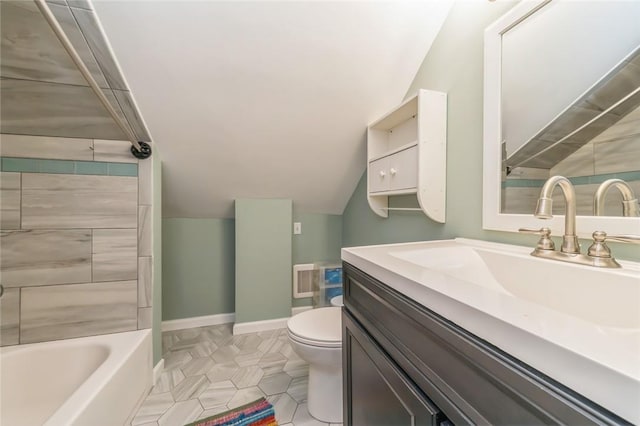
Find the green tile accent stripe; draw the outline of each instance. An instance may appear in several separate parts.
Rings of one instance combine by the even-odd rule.
[[[609,179],[617,178],[629,182],[640,180],[640,171],[631,171],[629,172],[612,173],[589,176],[568,177],[568,178],[573,185],[578,185],[599,184]],[[542,179],[512,179],[502,182],[502,188],[512,187],[510,188],[519,187],[534,187],[541,188],[546,181]]]
[[[6,172],[42,173],[65,174],[90,175],[124,176],[138,177],[138,165],[133,163],[94,162],[90,161],[79,161],[40,159],[22,158],[0,157],[0,170]]]

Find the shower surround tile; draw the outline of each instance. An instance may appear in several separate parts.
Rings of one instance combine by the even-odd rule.
[[[16,1],[3,1],[0,5],[1,10],[2,40],[2,59],[1,70],[2,76],[16,79],[46,81],[65,84],[86,86],[87,82],[80,73],[66,51],[55,36],[41,14],[34,2]],[[101,87],[107,87],[107,83],[71,14],[69,9],[65,6],[49,4],[51,10],[81,57],[94,78]],[[46,59],[41,56],[41,52],[46,52]]]
[[[151,206],[143,205],[138,206],[138,255],[142,257],[147,256],[153,256],[152,235],[153,230],[152,227],[152,215]]]
[[[78,283],[91,281],[91,230],[24,230],[22,231],[1,231],[0,236],[0,254],[2,258],[0,269],[3,284],[5,288],[10,287],[38,286],[67,283]]]
[[[5,157],[32,158],[47,159],[91,161],[94,159],[93,143],[92,139],[51,137],[41,136],[19,135],[1,134],[0,156]]]
[[[138,267],[137,273],[138,283],[138,307],[149,307],[152,305],[153,295],[153,283],[152,279],[153,267],[153,257],[137,257]],[[137,234],[136,237],[136,243],[137,241]]]
[[[24,173],[22,177],[22,227],[31,229],[46,228],[137,228],[137,179],[132,177],[70,175]]]
[[[94,138],[124,140],[126,136],[113,120],[90,87],[35,81],[8,79],[0,79],[2,118],[0,132],[4,134],[37,135],[74,138]],[[124,117],[110,89],[103,89],[103,92],[115,109],[119,116]]]
[[[129,141],[113,140],[105,140],[97,139],[93,141],[94,147],[94,161],[129,163],[138,163],[138,159],[131,154],[131,144]]]
[[[75,19],[79,26],[92,52],[102,71],[111,89],[128,90],[126,85],[99,27],[93,11],[73,7],[71,10]]]
[[[137,141],[141,141],[150,142],[151,140],[143,123],[142,118],[139,114],[129,91],[123,90],[113,90],[114,95],[118,101],[119,105],[123,112],[136,137]]]
[[[20,228],[20,211],[21,189],[21,177],[20,173],[0,172],[0,229],[7,230]]]
[[[93,282],[130,280],[137,279],[138,275],[137,266],[138,266],[137,249],[137,233],[136,229],[94,229],[93,233],[92,256]]]
[[[15,288],[5,289],[3,296],[0,299],[0,346],[15,345],[19,343],[19,315],[20,289]]]
[[[136,281],[120,281],[122,282],[90,283],[23,288],[21,292],[21,318],[20,329],[21,343],[28,343],[94,335],[135,330],[137,326],[137,296]]]
[[[151,306],[146,308],[138,308],[138,322],[137,327],[139,330],[144,329],[148,329],[152,328],[153,317],[152,316],[152,310]]]

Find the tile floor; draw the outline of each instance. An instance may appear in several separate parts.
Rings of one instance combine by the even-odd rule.
[[[131,425],[140,426],[180,426],[236,407],[264,396],[274,406],[277,422],[282,426],[305,426],[328,425],[311,417],[308,413],[306,404],[308,376],[308,365],[293,352],[288,340],[286,329],[276,330],[233,336],[231,323],[217,326],[196,328],[163,333],[164,370],[158,380],[132,420]]]

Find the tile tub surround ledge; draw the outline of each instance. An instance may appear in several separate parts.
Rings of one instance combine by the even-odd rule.
[[[640,423],[640,410],[637,403],[640,398],[640,330],[635,324],[628,328],[615,327],[599,324],[518,297],[495,281],[486,285],[472,282],[478,274],[465,279],[456,277],[442,270],[430,269],[408,259],[407,253],[443,247],[469,247],[475,250],[500,253],[512,257],[514,261],[534,261],[536,267],[565,268],[579,280],[580,274],[617,274],[630,282],[640,282],[640,263],[620,261],[624,269],[602,271],[601,269],[534,258],[529,255],[532,248],[464,239],[342,248],[342,259],[424,306],[605,408],[633,423]]]

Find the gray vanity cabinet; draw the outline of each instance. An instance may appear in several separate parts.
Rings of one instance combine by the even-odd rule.
[[[622,419],[428,309],[406,297],[348,263],[344,263],[343,356],[344,398],[344,420],[346,425],[361,426],[391,426],[452,423],[458,425],[476,424],[513,425],[565,424],[570,425],[607,424],[629,424]]]
[[[346,359],[348,375],[346,394],[350,395],[350,405],[345,411],[349,413],[349,424],[373,426],[402,425],[437,425],[442,415],[437,407],[425,397],[422,393],[366,333],[357,323],[349,313],[344,310],[342,319],[344,324],[343,349],[348,355]]]

